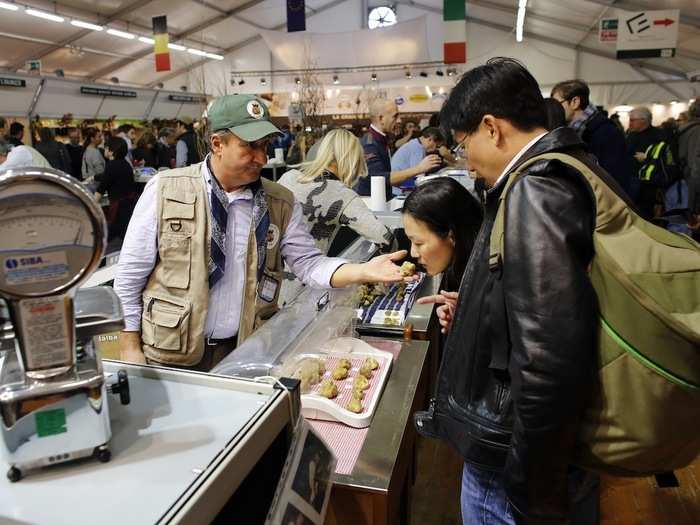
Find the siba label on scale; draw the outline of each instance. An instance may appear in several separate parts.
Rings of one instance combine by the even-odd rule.
[[[31,284],[56,280],[65,279],[69,274],[69,267],[67,262],[66,253],[62,251],[44,253],[40,255],[17,257],[9,257],[4,259],[2,266],[5,276],[6,283],[10,285],[27,284]]]

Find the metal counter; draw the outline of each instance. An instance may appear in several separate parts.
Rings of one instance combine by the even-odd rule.
[[[424,408],[429,370],[427,365],[429,343],[425,341],[405,341],[393,368],[354,468],[350,475],[336,475],[326,521],[326,525],[340,525],[351,523],[358,525],[373,525],[404,524],[409,522],[409,511],[415,464],[415,444],[417,435],[412,422],[412,413]],[[373,338],[364,338],[369,342]]]
[[[114,458],[105,465],[92,460],[64,464],[31,473],[13,485],[3,475],[0,481],[0,522],[31,524],[84,524],[163,523],[194,524],[208,523],[214,519],[278,435],[290,422],[290,405],[287,393],[268,384],[156,367],[134,365],[104,360],[106,374],[125,368],[129,375],[132,403],[123,407],[116,396],[111,396],[109,405],[113,435],[111,443]]]
[[[361,453],[351,475],[337,475],[334,483],[338,485],[373,492],[388,493],[399,454],[399,449],[407,434],[411,433],[412,424],[410,420],[416,395],[427,357],[428,342],[420,341],[406,341],[394,365],[371,424]],[[362,338],[370,342],[373,338]]]

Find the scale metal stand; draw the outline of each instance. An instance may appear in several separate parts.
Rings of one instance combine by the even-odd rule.
[[[0,296],[6,301],[14,335],[14,349],[7,352],[0,371],[0,424],[4,446],[1,451],[10,466],[7,476],[12,482],[20,480],[26,471],[90,456],[104,462],[110,459],[109,441],[111,436],[107,391],[120,394],[122,403],[129,403],[128,379],[125,372],[119,371],[117,384],[107,387],[101,361],[92,344],[92,336],[123,326],[121,307],[113,291],[108,288],[90,289],[96,311],[111,311],[110,322],[105,323],[96,318],[80,338],[76,338],[74,301],[76,289],[96,268],[105,249],[106,225],[102,211],[83,185],[63,173],[49,169],[28,168],[0,173]]]

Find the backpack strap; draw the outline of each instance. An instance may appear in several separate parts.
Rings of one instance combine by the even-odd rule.
[[[490,239],[489,265],[491,270],[494,271],[502,267],[504,251],[505,209],[505,201],[509,191],[515,182],[529,166],[540,160],[556,160],[572,168],[580,173],[590,187],[595,199],[596,213],[595,231],[601,231],[614,219],[627,208],[627,203],[619,196],[588,166],[580,160],[568,154],[552,152],[535,156],[522,164],[515,172],[511,174],[499,198],[499,203],[495,220]]]

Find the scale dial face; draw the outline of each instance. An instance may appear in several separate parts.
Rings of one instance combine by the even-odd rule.
[[[18,177],[0,182],[0,294],[16,297],[34,297],[64,292],[73,286],[93,269],[95,258],[100,256],[103,248],[103,232],[99,232],[101,216],[96,216],[88,200],[90,195],[83,196],[70,191],[70,185],[76,183],[64,180],[59,184],[47,180]]]

